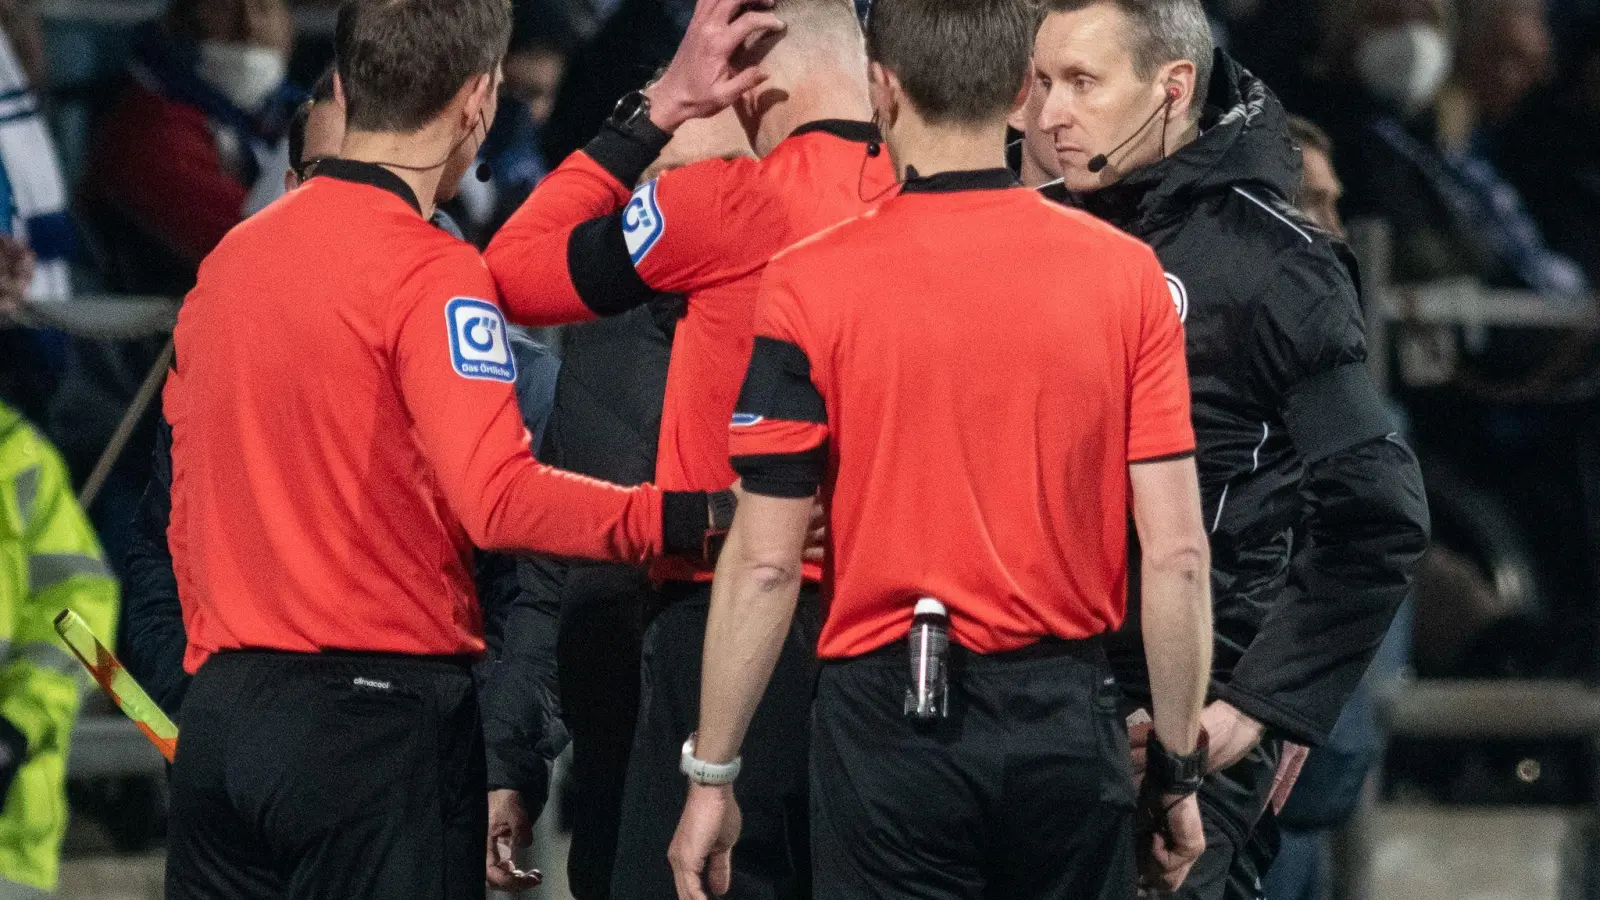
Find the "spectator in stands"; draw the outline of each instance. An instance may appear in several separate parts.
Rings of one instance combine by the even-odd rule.
[[[623,0],[590,43],[573,56],[547,126],[542,133],[544,155],[547,160],[562,160],[593,138],[619,98],[646,81],[671,58],[687,26],[694,7],[694,0]]]
[[[0,404],[0,645],[6,649],[0,660],[0,831],[0,897],[45,897],[58,886],[61,842],[69,819],[65,791],[67,757],[85,674],[55,636],[53,620],[65,608],[75,609],[98,635],[110,642],[117,617],[117,583],[111,578],[94,533],[73,496],[65,465],[51,445],[12,408]]]
[[[1291,137],[1301,149],[1303,168],[1302,184],[1299,193],[1294,199],[1296,205],[1311,221],[1330,234],[1342,239],[1346,234],[1338,208],[1344,189],[1334,168],[1332,141],[1325,131],[1311,121],[1294,115],[1290,119],[1289,128]]]
[[[1491,126],[1516,109],[1542,81],[1550,42],[1538,0],[1480,0],[1464,8],[1458,39],[1451,33],[1444,0],[1357,0],[1332,38],[1323,62],[1325,82],[1304,98],[1300,110],[1329,126],[1344,161],[1349,196],[1345,211],[1349,217],[1375,215],[1390,221],[1394,238],[1394,276],[1405,283],[1468,276],[1495,285],[1570,295],[1585,289],[1583,273],[1569,260],[1552,251],[1515,189],[1487,157]]]
[[[1576,33],[1569,45],[1574,50],[1561,68],[1557,91],[1537,98],[1499,136],[1493,159],[1522,193],[1533,215],[1549,237],[1552,248],[1569,256],[1585,267],[1590,284],[1600,284],[1600,19]]]
[[[66,213],[67,196],[56,149],[40,111],[39,94],[46,81],[41,21],[33,4],[12,0],[0,0],[0,233],[12,236],[33,262],[24,294],[39,303],[69,299],[71,292],[69,269],[75,246],[73,226]],[[0,396],[36,421],[42,421],[66,360],[66,340],[58,331],[6,328],[0,323]]]
[[[285,104],[285,74],[294,28],[285,0],[177,0],[163,21],[138,30],[128,81],[98,131],[89,154],[82,192],[89,220],[106,253],[114,287],[135,293],[180,295],[192,285],[197,264],[245,214],[252,189],[263,176],[277,184],[278,172],[264,169],[293,105]]]

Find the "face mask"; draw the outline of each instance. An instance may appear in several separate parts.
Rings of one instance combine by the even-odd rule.
[[[239,109],[248,113],[256,112],[265,101],[285,80],[287,62],[278,51],[265,47],[233,43],[206,42],[201,45],[200,76],[220,91]]]
[[[1366,39],[1359,48],[1356,60],[1357,71],[1363,83],[1378,98],[1396,105],[1407,113],[1416,113],[1431,103],[1450,72],[1451,48],[1448,39],[1440,29],[1423,23],[1410,24],[1376,33]]]

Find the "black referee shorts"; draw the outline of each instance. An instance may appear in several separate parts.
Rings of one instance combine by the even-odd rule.
[[[960,655],[956,658],[949,718],[927,729],[914,726],[902,713],[909,669],[903,643],[864,657],[823,664],[814,711],[811,761],[813,857],[818,900],[1121,900],[1134,897],[1135,873],[1132,815],[1135,800],[1126,727],[1118,712],[1118,692],[1097,642],[1054,643],[1007,656]]]
[[[476,696],[468,661],[382,655],[233,652],[215,655],[200,669],[185,700],[178,754],[171,775],[172,808],[165,896],[170,900],[483,900],[487,822],[485,758]]]
[[[757,707],[742,747],[743,769],[734,787],[743,815],[743,831],[733,853],[733,884],[726,900],[808,900],[812,897],[809,829],[807,819],[807,760],[812,699],[816,676],[815,649],[820,626],[815,586],[803,587],[801,601],[768,689]],[[682,743],[698,724],[702,661],[710,587],[701,584],[660,613],[645,635],[639,718],[629,762],[611,892],[611,900],[671,900],[677,896],[666,854],[686,802],[687,780],[679,770]]]

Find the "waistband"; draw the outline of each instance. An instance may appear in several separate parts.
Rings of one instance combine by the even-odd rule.
[[[1036,642],[1016,649],[991,653],[982,653],[969,649],[951,640],[951,659],[953,664],[985,666],[998,666],[1057,658],[1072,658],[1087,662],[1099,663],[1105,661],[1104,635],[1097,635],[1081,639],[1065,639],[1052,636],[1043,638]],[[852,657],[819,660],[824,666],[847,665],[858,663],[903,666],[907,663],[907,647],[904,639],[898,639],[866,653]]]
[[[303,652],[269,648],[232,648],[215,651],[211,659],[226,659],[278,661],[315,665],[343,665],[354,663],[389,665],[422,669],[452,671],[470,675],[475,662],[473,657],[465,654],[451,655],[432,655],[328,648],[315,652]]]

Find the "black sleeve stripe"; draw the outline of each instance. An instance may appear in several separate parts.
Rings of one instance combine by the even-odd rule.
[[[742,456],[732,457],[732,466],[742,479],[744,490],[761,495],[790,499],[798,499],[814,496],[820,487],[825,471],[827,460],[826,444],[821,444],[810,450],[796,453]]]
[[[1290,438],[1306,463],[1315,463],[1354,447],[1398,431],[1367,365],[1363,362],[1352,362],[1311,377],[1290,390],[1283,416]]]
[[[811,365],[804,351],[795,344],[768,337],[756,336],[751,360],[736,409],[739,414],[786,421],[821,424],[827,424],[826,406],[810,377]]]
[[[1169,454],[1153,457],[1130,460],[1129,465],[1151,464],[1156,463],[1176,461],[1196,457],[1196,452],[1192,450],[1182,452]]]
[[[634,267],[622,229],[622,210],[610,215],[582,223],[573,230],[569,238],[567,257],[568,270],[575,289],[583,303],[598,316],[605,317],[616,315],[643,305],[656,297],[657,293],[646,284]]]

